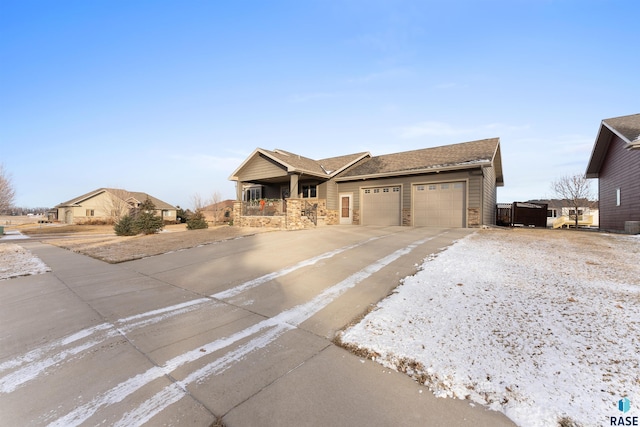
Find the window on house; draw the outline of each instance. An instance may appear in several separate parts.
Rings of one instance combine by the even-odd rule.
[[[94,216],[94,210],[92,209],[87,209],[86,212],[86,216]]]
[[[616,206],[620,206],[621,204],[621,190],[622,189],[618,188],[616,190]]]
[[[262,186],[255,186],[257,187],[252,187],[247,189],[245,193],[245,196],[246,200],[244,201],[253,201],[258,200],[262,198]]]
[[[314,185],[302,185],[302,197],[305,198],[313,198],[317,197],[317,187],[314,183]]]

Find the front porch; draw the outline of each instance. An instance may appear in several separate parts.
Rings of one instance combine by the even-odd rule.
[[[233,211],[233,223],[238,226],[245,227],[265,227],[286,230],[297,230],[327,225],[335,223],[331,218],[335,216],[337,219],[337,212],[334,216],[327,212],[325,199],[289,198],[285,199],[268,199],[252,200],[248,202],[242,201],[235,201]]]

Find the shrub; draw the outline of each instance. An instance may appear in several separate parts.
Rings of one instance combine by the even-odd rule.
[[[114,225],[114,230],[117,236],[132,236],[138,234],[134,223],[134,219],[129,215],[125,215],[118,220]]]
[[[163,219],[160,217],[155,215],[155,206],[151,200],[147,199],[140,206],[134,222],[136,231],[145,234],[154,234],[162,230],[164,226]]]
[[[189,216],[189,218],[187,221],[187,229],[189,230],[200,229],[204,229],[208,228],[208,224],[205,219],[203,214],[201,211],[197,211],[197,212]]]

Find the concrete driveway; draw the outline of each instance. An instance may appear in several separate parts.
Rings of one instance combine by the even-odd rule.
[[[116,265],[111,265],[36,241],[19,242],[51,267],[52,273],[0,281],[0,425],[190,425],[209,426],[221,421],[225,426],[396,426],[462,425],[483,426],[513,425],[506,417],[460,400],[437,399],[426,389],[405,376],[355,356],[331,343],[336,333],[385,296],[406,276],[413,274],[424,258],[468,234],[470,230],[396,227],[333,227],[302,231],[266,233]]]

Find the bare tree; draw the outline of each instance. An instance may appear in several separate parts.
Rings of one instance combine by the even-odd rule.
[[[222,200],[222,197],[219,191],[214,191],[212,195],[210,200],[213,213],[213,216],[214,226],[217,225],[217,221],[219,216],[219,213],[222,208],[220,204]]]
[[[194,193],[191,197],[192,204],[194,209],[194,212],[202,211],[205,207],[207,202],[203,198],[199,193]]]
[[[11,177],[7,171],[5,171],[4,165],[0,163],[0,212],[6,212],[13,206],[15,198],[15,190],[12,182]]]
[[[579,218],[578,211],[580,207],[590,207],[592,197],[593,197],[590,181],[582,174],[566,175],[562,177],[552,183],[552,189],[558,198],[567,200],[575,213],[575,227],[578,228]]]
[[[131,207],[126,201],[130,195],[126,190],[112,188],[107,190],[107,194],[102,207],[108,219],[111,223],[117,223],[123,215],[128,215]]]

